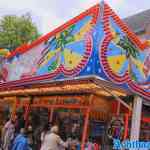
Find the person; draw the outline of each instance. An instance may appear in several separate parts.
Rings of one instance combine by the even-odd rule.
[[[50,133],[50,131],[49,124],[47,123],[45,123],[43,129],[43,131],[41,133],[41,139],[40,137],[41,147],[43,145],[45,137],[45,135]]]
[[[74,136],[72,136],[71,141],[69,143],[70,144],[70,148],[71,150],[80,150],[80,144],[78,138],[74,135]],[[68,141],[69,141],[69,140]]]
[[[29,125],[28,128],[27,135],[28,133],[27,139],[28,137],[28,143],[30,147],[30,148],[34,149],[34,145],[35,147],[34,142],[33,129],[31,125]]]
[[[20,132],[15,139],[13,143],[12,149],[10,150],[31,150],[31,148],[29,146],[27,137],[26,133],[27,135],[27,132],[25,128],[21,128],[20,131]]]
[[[12,119],[8,119],[8,120],[5,124],[2,130],[2,149],[7,150],[9,150],[11,147],[13,139],[14,139],[15,129],[14,123]]]
[[[46,129],[43,133],[42,131],[41,138],[41,143],[42,141],[41,149],[39,150],[58,150],[62,149],[61,150],[68,147],[68,143],[63,141],[58,134],[59,129],[58,126],[54,126],[50,129],[52,130],[49,130],[49,126],[47,125],[45,129]]]
[[[15,133],[17,136],[20,132],[21,128],[24,128],[25,124],[24,115],[23,117],[23,112],[17,112],[16,118],[15,121]],[[21,111],[23,111],[22,109]]]
[[[34,146],[35,150],[40,150],[41,144],[41,137],[40,137],[43,129],[41,124],[40,123],[39,127],[37,127],[33,133],[34,137],[34,143],[35,145]]]
[[[91,138],[89,138],[86,144],[86,146],[85,150],[94,150],[94,145],[91,140]]]

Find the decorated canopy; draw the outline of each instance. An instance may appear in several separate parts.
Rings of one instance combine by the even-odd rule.
[[[94,6],[53,31],[35,41],[29,45],[24,45],[13,51],[4,61],[1,67],[1,73],[4,78],[1,79],[2,83],[0,85],[1,89],[28,84],[41,81],[62,79],[85,76],[94,75],[113,82],[114,84],[118,84],[125,88],[127,88],[149,100],[150,98],[150,50],[148,46],[148,42],[143,43],[113,11],[105,2]]]

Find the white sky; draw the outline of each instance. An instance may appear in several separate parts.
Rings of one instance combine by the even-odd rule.
[[[44,34],[49,32],[53,29],[64,23],[70,19],[84,11],[86,9],[87,9],[95,4],[100,2],[100,0],[0,0],[0,16],[2,16],[8,14],[12,14],[21,15],[25,13],[26,12],[30,12],[33,18],[34,24],[35,22],[38,27],[39,31]],[[122,17],[125,17],[136,13],[143,10],[148,9],[150,8],[150,0],[105,0],[117,13],[119,15]]]

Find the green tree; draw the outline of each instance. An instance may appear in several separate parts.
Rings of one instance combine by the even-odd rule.
[[[29,43],[38,38],[39,34],[36,26],[32,21],[30,14],[25,14],[25,15],[18,17],[20,16],[11,16],[13,15],[4,16],[0,21],[0,48],[6,48],[10,50],[10,51],[14,49],[23,44]]]

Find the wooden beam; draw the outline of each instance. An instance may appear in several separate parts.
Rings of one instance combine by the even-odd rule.
[[[91,93],[98,87],[93,83],[89,83],[87,84],[82,84],[70,85],[66,85],[62,86],[62,85],[55,87],[43,87],[39,88],[25,89],[10,90],[0,91],[0,97],[8,96],[8,97],[12,96],[16,96],[33,95],[43,95],[50,94],[48,95],[52,94],[50,95],[59,94],[63,94],[68,93],[66,94],[81,93]]]
[[[39,107],[52,108],[62,108],[75,109],[85,109],[90,108],[88,106],[74,105],[55,105],[41,104],[32,104],[31,107]]]
[[[128,108],[128,110],[132,111],[132,107],[129,107],[131,106],[126,103],[114,93],[104,86],[101,87],[110,94],[120,103],[127,108]]]
[[[91,94],[89,97],[89,104],[92,108],[93,102],[93,100],[94,94]]]

